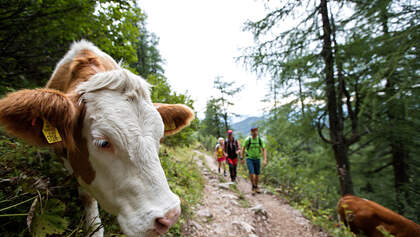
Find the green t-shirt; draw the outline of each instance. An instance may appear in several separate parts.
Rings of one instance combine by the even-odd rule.
[[[256,158],[260,159],[262,157],[262,153],[261,148],[265,148],[265,144],[262,138],[257,137],[257,138],[253,139],[251,135],[250,137],[246,138],[243,143],[243,146],[247,152],[247,158]],[[248,138],[251,138],[251,145],[250,143],[249,148],[248,150],[248,146],[250,139]],[[258,138],[259,139],[261,140],[261,147],[260,144]]]

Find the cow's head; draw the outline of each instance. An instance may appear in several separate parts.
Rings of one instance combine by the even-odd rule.
[[[183,105],[153,104],[150,98],[149,86],[146,81],[127,70],[119,67],[109,71],[100,71],[78,84],[74,89],[65,93],[55,90],[47,89],[22,90],[10,94],[0,101],[0,122],[9,133],[35,144],[51,146],[58,148],[66,148],[69,161],[72,170],[81,185],[98,200],[102,207],[116,216],[123,231],[127,236],[145,236],[159,234],[167,231],[180,215],[180,199],[170,190],[158,156],[160,141],[164,136],[177,133],[190,123],[194,116],[192,110]],[[50,126],[49,132],[43,133],[43,126]],[[62,139],[54,138],[55,128]],[[46,136],[52,136],[52,144],[47,141]],[[75,71],[69,75],[78,75]],[[98,67],[92,69],[97,71]]]

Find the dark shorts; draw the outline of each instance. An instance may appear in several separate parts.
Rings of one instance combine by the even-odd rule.
[[[254,174],[259,175],[260,173],[260,159],[247,158],[246,161],[249,172],[249,174]]]

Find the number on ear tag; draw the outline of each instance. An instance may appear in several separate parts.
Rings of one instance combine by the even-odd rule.
[[[62,139],[57,129],[48,122],[47,120],[43,119],[44,123],[43,122],[43,127],[42,131],[48,143],[56,143],[62,141]]]

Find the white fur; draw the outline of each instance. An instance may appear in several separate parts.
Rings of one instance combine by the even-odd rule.
[[[78,191],[79,193],[79,197],[86,196],[85,198],[85,202],[83,202],[85,210],[86,220],[86,224],[87,230],[91,232],[96,231],[95,233],[89,233],[89,236],[96,237],[102,237],[104,233],[104,231],[103,227],[102,227],[98,229],[101,225],[101,221],[99,215],[98,205],[96,200],[92,199],[91,200],[91,195],[85,191],[82,187],[79,187]],[[87,203],[86,202],[86,201],[91,201]]]
[[[176,209],[180,211],[180,199],[172,193],[169,187],[158,156],[159,142],[163,136],[164,130],[162,119],[150,100],[149,84],[144,80],[125,69],[120,68],[115,70],[96,74],[88,81],[80,84],[77,89],[86,107],[86,111],[82,133],[87,142],[89,153],[89,160],[96,173],[95,179],[89,185],[81,183],[88,192],[94,196],[105,210],[116,215],[123,232],[128,236],[144,236],[154,228],[155,219],[163,216],[170,210]],[[113,151],[97,147],[93,142],[105,139],[111,143]]]

